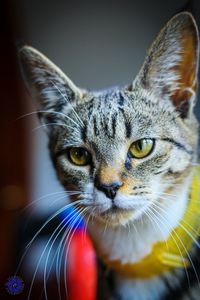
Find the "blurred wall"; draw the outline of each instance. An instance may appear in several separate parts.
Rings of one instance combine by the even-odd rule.
[[[0,36],[1,40],[0,55],[0,86],[1,96],[0,107],[1,111],[0,120],[1,142],[0,153],[0,298],[5,300],[10,299],[9,295],[6,291],[6,283],[10,275],[14,273],[14,266],[18,250],[17,229],[19,212],[29,201],[29,162],[31,158],[29,155],[29,146],[30,142],[27,137],[28,123],[24,120],[17,118],[24,114],[26,109],[25,100],[20,84],[21,82],[17,62],[16,50],[13,42],[17,34],[17,26],[12,14],[12,10],[9,1],[1,1],[0,12]]]
[[[176,0],[160,1],[156,0],[108,1],[104,0],[100,1],[75,1],[59,0],[61,1],[37,0],[19,0],[14,2],[16,15],[21,28],[20,41],[24,41],[43,52],[65,72],[79,86],[95,90],[104,88],[115,85],[123,85],[131,82],[139,70],[144,58],[147,49],[154,37],[168,19],[185,6],[187,1],[181,0]],[[33,183],[33,198],[37,199],[41,196],[58,191],[61,189],[57,181],[48,158],[47,147],[47,141],[42,129],[30,133],[31,139],[34,140],[34,159],[33,166],[34,170]],[[49,201],[55,201],[57,198],[49,200],[49,196],[39,201],[38,212],[44,213],[49,207]],[[200,4],[198,0],[192,2],[193,11],[199,22],[200,16]],[[33,123],[33,127],[38,126]]]

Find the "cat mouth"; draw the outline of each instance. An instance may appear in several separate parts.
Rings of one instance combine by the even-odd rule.
[[[116,225],[121,224],[125,224],[131,220],[135,220],[141,217],[146,209],[149,207],[149,204],[143,205],[145,204],[138,205],[134,207],[125,207],[127,208],[121,207],[113,203],[112,206],[98,214],[96,217],[100,219],[101,221],[105,222],[109,221],[110,223],[111,224]]]
[[[96,215],[97,219],[102,222],[105,223],[109,222],[110,225],[116,226],[120,224],[125,224],[130,220],[132,219],[135,211],[134,209],[127,209],[119,207],[120,206],[113,205],[108,209]]]
[[[129,209],[121,208],[115,204],[111,204],[113,205],[108,209],[100,213],[101,216],[106,216],[110,215],[121,214],[133,212],[133,209]]]

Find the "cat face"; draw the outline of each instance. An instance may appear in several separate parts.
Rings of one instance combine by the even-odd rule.
[[[146,214],[150,208],[158,201],[165,201],[167,194],[171,194],[190,172],[196,157],[197,133],[197,122],[192,111],[197,86],[198,52],[198,35],[195,23],[191,15],[187,13],[183,13],[172,18],[160,33],[150,49],[144,64],[139,74],[131,86],[120,89],[113,89],[96,93],[79,89],[61,71],[39,52],[28,46],[23,47],[20,52],[21,63],[23,72],[32,94],[39,102],[39,116],[46,129],[49,136],[50,153],[60,180],[66,189],[80,191],[76,200],[101,222],[109,222],[113,225],[125,224],[131,220],[135,220]]]

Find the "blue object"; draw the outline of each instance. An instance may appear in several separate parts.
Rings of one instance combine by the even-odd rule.
[[[83,219],[77,210],[73,207],[70,207],[60,213],[60,217],[63,222],[66,226],[67,227],[72,227],[80,230],[81,228],[82,230],[86,227],[85,226]]]
[[[21,278],[17,276],[14,276],[10,277],[6,283],[6,289],[8,293],[13,295],[20,294],[23,290],[24,286],[24,282],[23,282],[22,278]]]

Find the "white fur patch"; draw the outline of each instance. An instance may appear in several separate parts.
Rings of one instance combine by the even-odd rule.
[[[116,283],[119,296],[123,296],[123,300],[159,300],[161,296],[165,291],[166,287],[163,281],[159,277],[155,277],[151,279],[147,280],[143,279],[144,280],[137,280],[125,279],[119,276],[116,279]]]
[[[178,226],[179,222],[183,215],[187,204],[188,196],[188,191],[191,180],[190,176],[189,178],[185,180],[183,185],[176,189],[176,193],[173,194],[173,198],[167,195],[163,203],[163,208],[157,211],[157,215],[154,219],[154,222],[145,215],[139,219],[131,221],[125,226],[120,225],[118,226],[107,226],[104,224],[93,219],[88,225],[89,232],[93,241],[97,248],[97,252],[101,255],[105,256],[110,260],[119,260],[123,263],[135,263],[139,261],[144,257],[150,253],[154,244],[159,241],[163,241],[168,239],[172,230]]]

